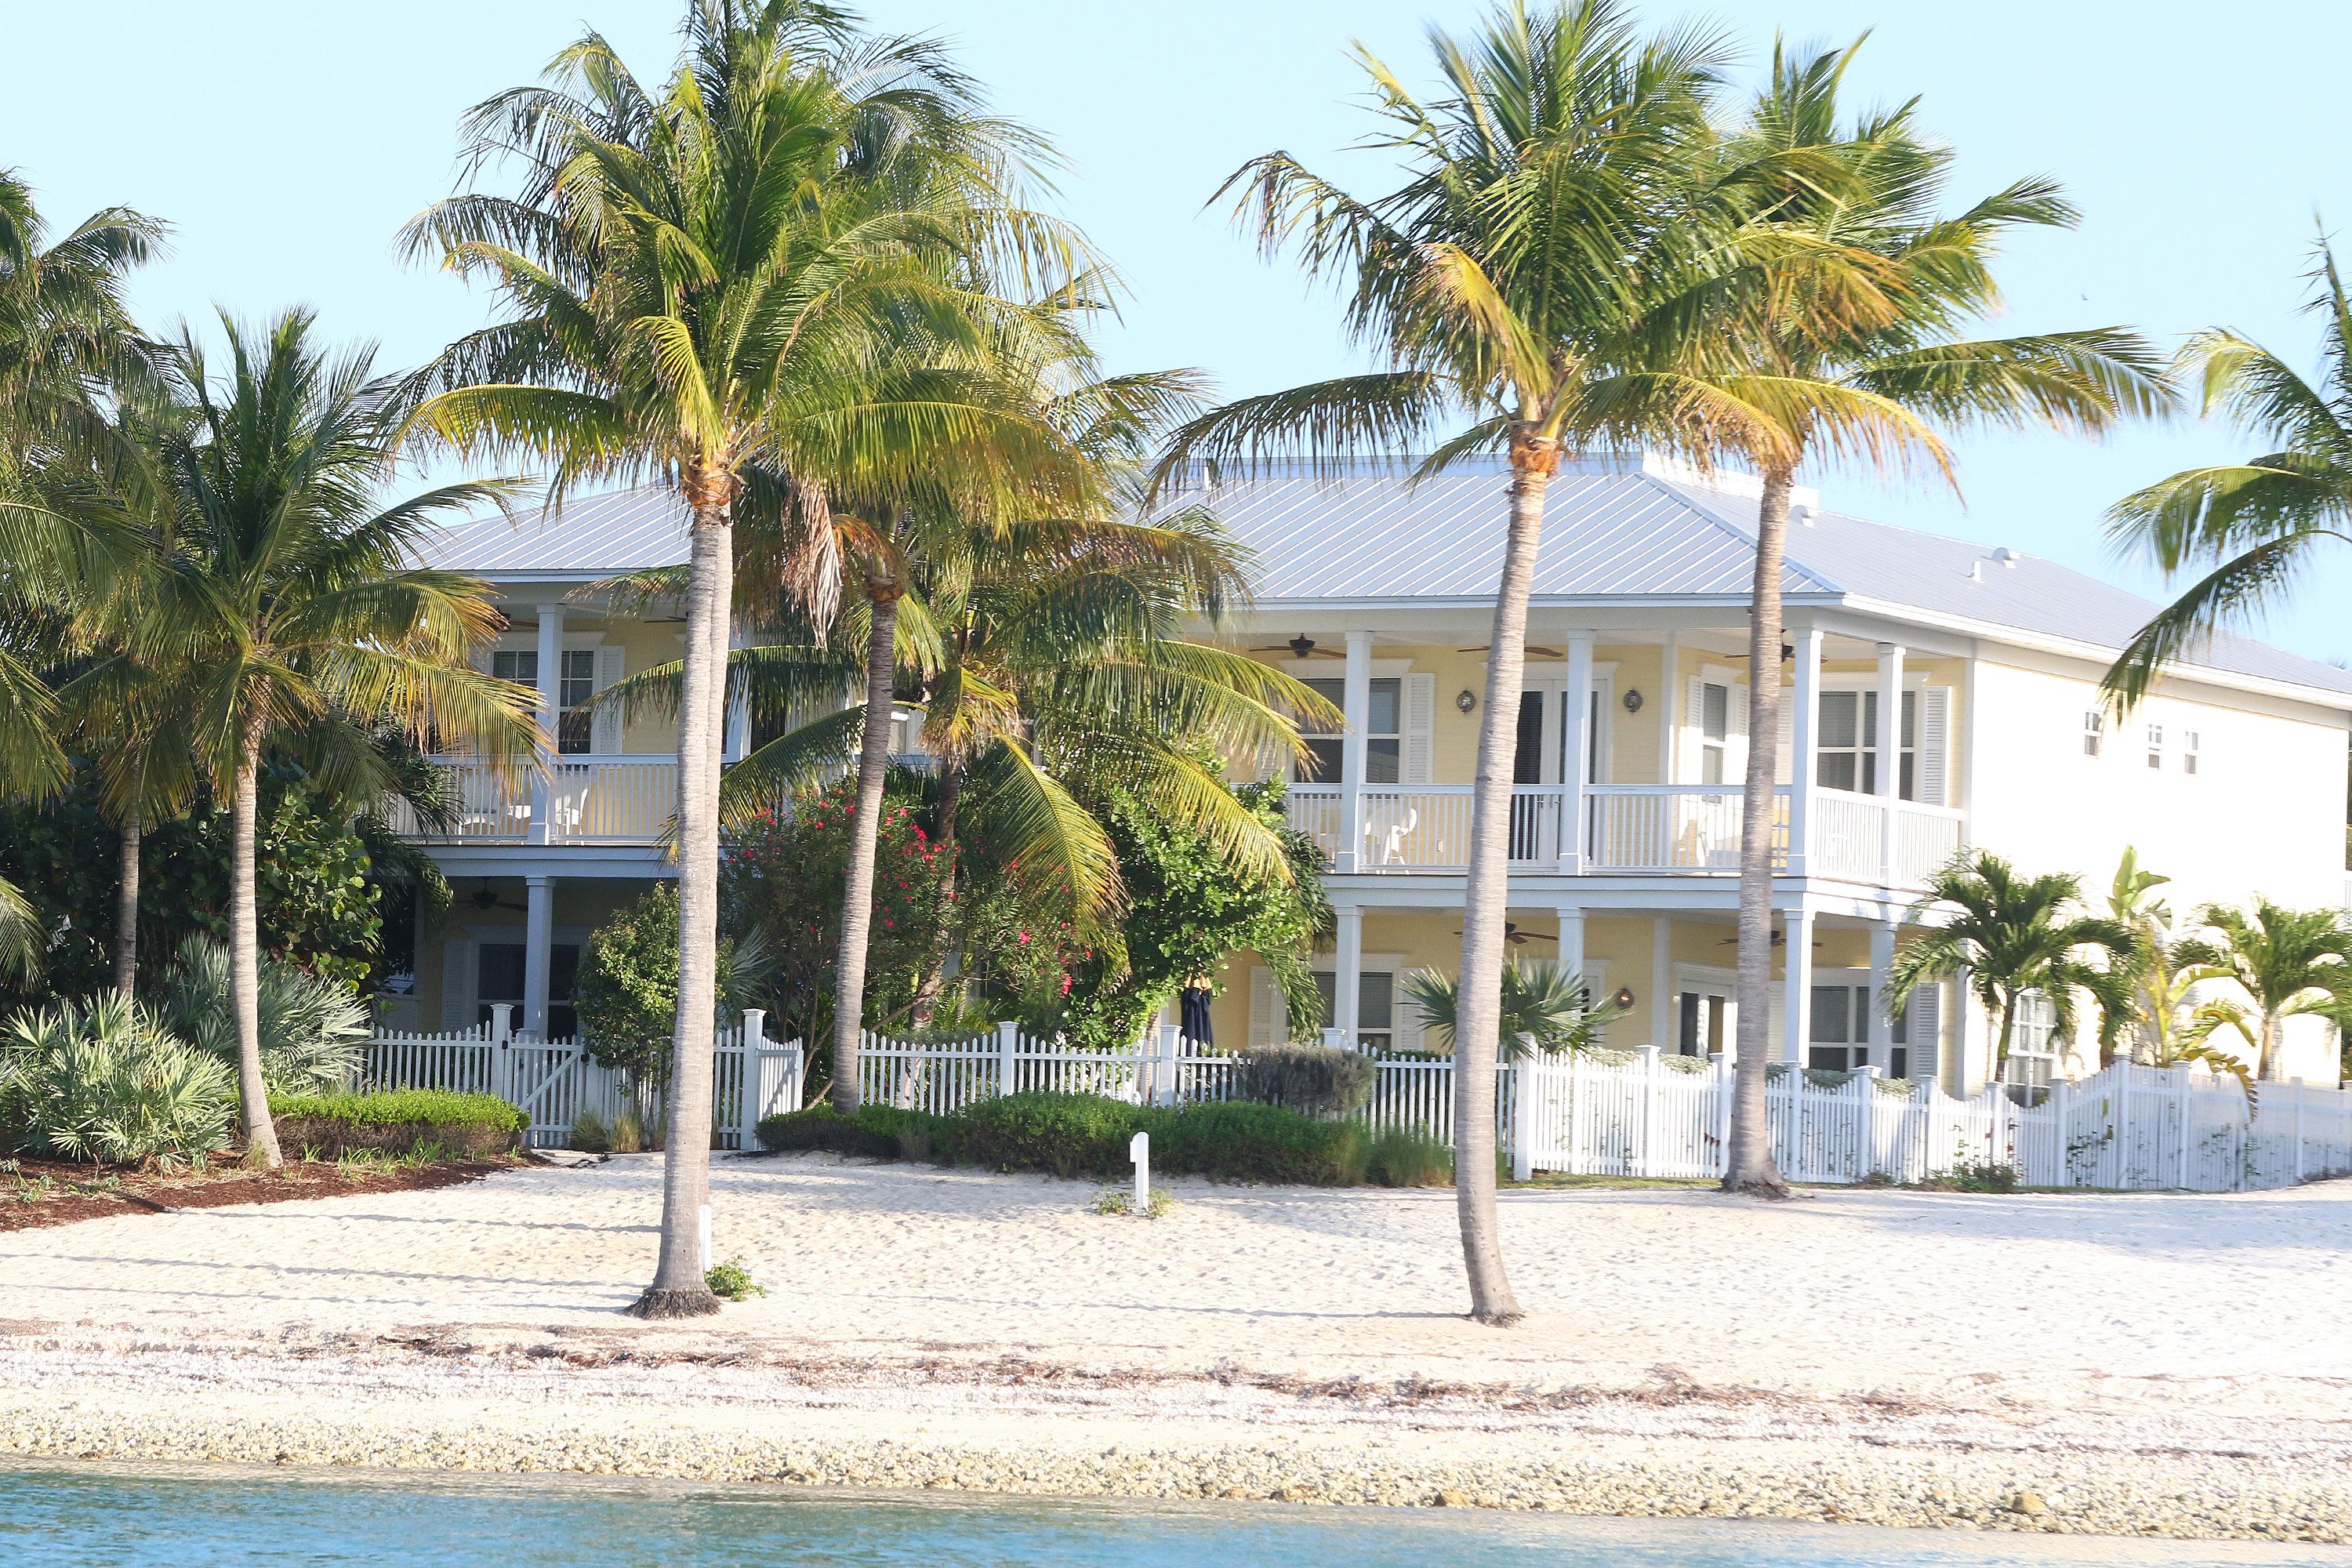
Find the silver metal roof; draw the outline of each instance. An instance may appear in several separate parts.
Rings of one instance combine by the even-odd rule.
[[[1407,483],[1405,467],[1369,468],[1334,479],[1295,466],[1198,494],[1252,554],[1251,574],[1258,608],[1479,602],[1491,599],[1500,567],[1507,474],[1494,462]],[[1831,605],[1853,602],[2108,649],[2120,648],[2156,609],[2147,600],[2056,562],[1822,510],[1811,492],[1800,492],[1801,521],[1790,530],[1782,591],[1792,602]],[[1565,466],[1550,489],[1532,600],[1549,608],[1602,600],[1743,601],[1749,591],[1754,549],[1754,480],[1739,475],[1698,476],[1651,460]],[[686,521],[674,490],[646,487],[570,499],[558,517],[526,511],[513,524],[495,513],[445,528],[429,563],[510,583],[573,583],[686,561]],[[2222,634],[2188,662],[2250,677],[2352,695],[2352,673],[2243,637]]]

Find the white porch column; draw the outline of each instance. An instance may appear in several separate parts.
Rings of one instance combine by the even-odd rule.
[[[529,828],[530,842],[543,844],[549,842],[551,821],[551,766],[558,749],[556,736],[561,719],[560,701],[564,607],[560,602],[538,605],[537,665],[538,718],[548,737],[548,753],[533,776]]]
[[[1559,928],[1558,945],[1559,968],[1563,973],[1580,981],[1585,978],[1585,937],[1584,912],[1580,907],[1562,904],[1557,910]],[[1588,1002],[1598,1005],[1603,998],[1588,995]]]
[[[1367,734],[1370,703],[1371,634],[1364,630],[1346,633],[1342,708],[1347,721],[1343,739],[1340,843],[1333,859],[1336,872],[1356,871],[1363,846],[1363,817],[1361,794],[1368,758]]]
[[[1906,653],[1901,644],[1877,644],[1877,727],[1875,793],[1883,809],[1880,881],[1889,886],[1895,882],[1901,750],[1901,704]]]
[[[1793,689],[1783,700],[1792,701],[1790,768],[1790,788],[1787,875],[1803,875],[1811,795],[1816,771],[1817,696],[1824,634],[1813,627],[1795,629]]]
[[[1981,1091],[1991,1079],[1994,1058],[1994,1039],[1999,1021],[1983,1005],[1974,992],[1973,971],[1963,969],[1955,976],[1952,1036],[1956,1044],[1956,1061],[1948,1089],[1957,1098],[1971,1098]]]
[[[1870,992],[1867,1035],[1869,1062],[1882,1068],[1883,1075],[1892,1079],[1892,1024],[1885,1014],[1885,1000],[1888,973],[1894,959],[1897,922],[1890,920],[1873,922],[1870,933]]]
[[[1360,979],[1362,969],[1362,912],[1360,906],[1343,905],[1336,908],[1336,947],[1334,969],[1334,995],[1332,1026],[1347,1048],[1354,1048],[1360,1037]]]
[[[1562,803],[1559,825],[1559,862],[1562,874],[1580,872],[1584,842],[1584,790],[1589,782],[1591,744],[1588,732],[1592,689],[1592,634],[1586,629],[1568,633],[1566,685],[1560,718]]]
[[[1675,783],[1677,721],[1681,686],[1679,632],[1669,632],[1663,650],[1659,688],[1655,700],[1659,708],[1660,744],[1657,781],[1664,785]]]
[[[1784,1059],[1800,1069],[1804,1066],[1809,1043],[1813,914],[1801,901],[1783,913],[1784,947],[1783,1045]]]
[[[552,877],[534,875],[527,877],[526,946],[522,1027],[543,1040],[547,1037],[551,964]]]
[[[723,760],[728,763],[740,762],[749,752],[750,720],[748,696],[740,681],[735,680],[731,668],[728,671],[723,743]],[[741,630],[730,624],[729,652],[739,650],[747,644]]]
[[[1663,914],[1654,919],[1653,956],[1650,979],[1650,1043],[1664,1048],[1673,1037],[1674,1024],[1672,985],[1672,919]]]

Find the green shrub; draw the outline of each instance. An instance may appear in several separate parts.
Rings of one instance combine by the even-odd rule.
[[[1965,1192],[1998,1194],[2014,1193],[2019,1184],[2020,1173],[2015,1164],[1990,1160],[1979,1162],[1963,1159],[1955,1165],[1950,1180],[1955,1190]]]
[[[601,1113],[593,1109],[583,1109],[576,1115],[568,1137],[568,1146],[576,1152],[603,1153],[614,1152],[614,1129]]]
[[[529,1120],[519,1108],[495,1096],[428,1089],[398,1089],[362,1093],[272,1097],[270,1106],[282,1146],[317,1149],[329,1159],[361,1151],[408,1155],[429,1144],[440,1145],[446,1158],[484,1159],[512,1153]]]
[[[1230,1180],[1324,1185],[1355,1184],[1365,1175],[1366,1130],[1358,1123],[1323,1121],[1278,1106],[1245,1101],[1228,1101],[1138,1113],[1137,1126],[1151,1134],[1150,1156],[1155,1168],[1172,1173],[1192,1173]],[[1119,1165],[1126,1167],[1124,1138],[1118,1144]]]
[[[235,1078],[226,1065],[164,1031],[145,1009],[108,991],[81,1005],[65,1002],[15,1016],[0,1052],[0,1139],[68,1158],[128,1163],[199,1159],[226,1147],[237,1098]]]
[[[757,1296],[763,1297],[768,1293],[752,1280],[740,1258],[731,1258],[706,1271],[706,1286],[713,1294],[724,1300],[740,1301]]]
[[[1390,1129],[1370,1138],[1365,1151],[1366,1179],[1387,1187],[1451,1186],[1454,1175],[1452,1151],[1442,1142],[1402,1129]]]
[[[856,1119],[842,1116],[828,1103],[820,1103],[802,1110],[769,1116],[757,1123],[755,1132],[762,1148],[776,1152],[814,1151],[887,1160],[900,1158],[901,1152],[895,1130],[886,1131],[868,1122],[863,1113]]]
[[[257,984],[261,1064],[269,1095],[312,1093],[341,1088],[356,1079],[368,1031],[368,1016],[351,983],[312,974],[283,957],[263,952]],[[207,936],[194,935],[184,942],[158,999],[157,1016],[168,1030],[235,1068],[239,1048],[231,1005],[228,948]]]
[[[1097,1096],[1030,1092],[982,1100],[945,1119],[954,1124],[954,1155],[995,1171],[1031,1170],[1064,1176],[1117,1174],[1129,1168],[1127,1143],[1147,1113],[1124,1102]],[[1154,1159],[1160,1159],[1155,1132]]]
[[[1241,1058],[1241,1092],[1247,1100],[1287,1108],[1313,1117],[1334,1119],[1360,1110],[1370,1094],[1375,1070],[1373,1060],[1359,1052],[1318,1046],[1278,1046],[1254,1048]]]

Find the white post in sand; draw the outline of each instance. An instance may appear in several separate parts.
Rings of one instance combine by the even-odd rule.
[[[1150,1140],[1148,1131],[1138,1131],[1130,1138],[1129,1155],[1135,1169],[1133,1212],[1139,1215],[1149,1215],[1150,1181],[1149,1160]]]

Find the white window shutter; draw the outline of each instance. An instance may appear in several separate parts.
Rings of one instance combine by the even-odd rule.
[[[1286,1037],[1289,1031],[1282,996],[1268,968],[1262,963],[1252,967],[1250,981],[1250,1019],[1248,1043],[1253,1046],[1281,1044]]]
[[[1783,687],[1779,710],[1775,773],[1776,782],[1781,784],[1791,784],[1794,775],[1794,720],[1795,692],[1793,687]],[[1815,716],[1814,735],[1819,734],[1818,710]]]
[[[1749,733],[1748,687],[1743,683],[1736,683],[1727,688],[1727,738],[1725,749],[1724,776],[1726,784],[1737,784],[1744,779],[1749,750]]]
[[[1917,713],[1916,754],[1915,764],[1916,784],[1920,803],[1939,806],[1948,804],[1947,784],[1948,772],[1950,687],[1927,687],[1921,691]]]
[[[599,754],[614,754],[624,750],[622,717],[617,708],[599,707],[593,712],[591,738],[591,752]],[[597,650],[595,689],[600,694],[621,680],[625,673],[625,650],[618,646],[606,645]]]
[[[1401,971],[1396,974],[1392,1005],[1393,1026],[1392,1039],[1397,1049],[1411,1051],[1426,1050],[1427,1021],[1421,1007],[1406,992],[1404,983],[1412,971]]]
[[[1680,731],[1680,754],[1676,773],[1684,782],[1696,783],[1702,777],[1705,715],[1704,690],[1706,683],[1699,676],[1686,677],[1685,699],[1682,708]]]
[[[441,980],[442,1027],[445,1031],[463,1030],[474,1026],[477,998],[476,944],[469,937],[450,937],[445,941]]]
[[[1414,784],[1431,783],[1434,700],[1434,673],[1417,672],[1407,674],[1405,684],[1405,721],[1403,782]]]
[[[1906,1024],[1908,1076],[1916,1083],[1935,1084],[1939,1078],[1942,984],[1938,983],[1917,986],[1908,1002]]]

